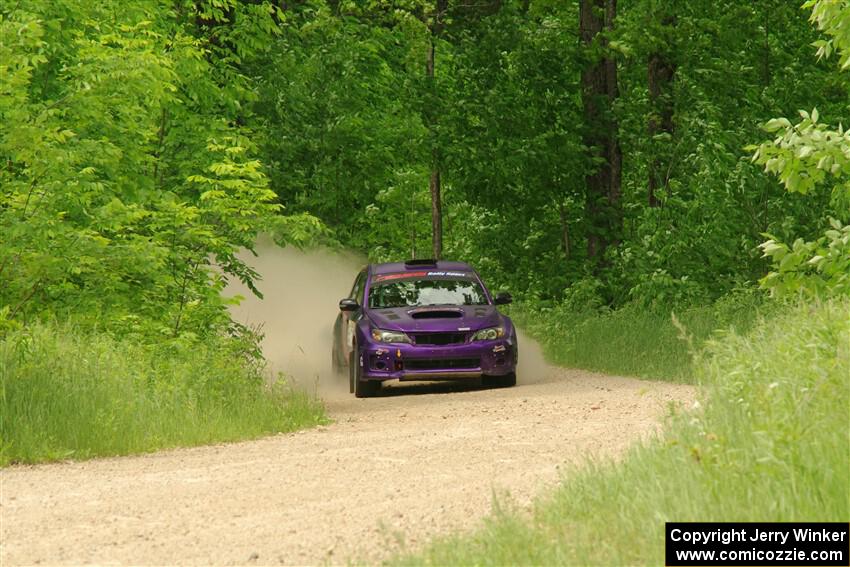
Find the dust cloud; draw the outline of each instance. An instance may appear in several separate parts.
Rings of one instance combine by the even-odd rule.
[[[338,310],[338,301],[348,294],[356,274],[365,265],[366,260],[351,253],[343,253],[322,249],[299,250],[291,247],[280,248],[267,238],[261,238],[256,247],[258,257],[245,253],[241,257],[263,277],[257,284],[265,299],[259,299],[238,281],[231,283],[225,291],[227,296],[240,295],[245,297],[241,304],[231,309],[234,319],[249,326],[261,328],[264,334],[263,351],[274,373],[282,372],[293,382],[302,387],[327,395],[338,390],[348,392],[348,384],[345,377],[335,376],[331,369],[332,329]],[[518,383],[529,384],[545,381],[553,369],[547,364],[537,343],[520,333]]]
[[[308,389],[337,383],[347,391],[347,381],[333,375],[331,368],[332,330],[334,321],[338,313],[338,301],[348,294],[357,272],[365,265],[365,260],[354,255],[322,249],[301,250],[291,247],[281,248],[267,238],[261,238],[256,245],[257,258],[246,252],[241,257],[263,277],[256,285],[265,297],[261,300],[237,280],[230,284],[225,291],[226,296],[242,295],[245,299],[231,310],[234,320],[253,327],[260,327],[265,336],[262,344],[264,353],[274,373],[283,372],[293,382]]]
[[[517,379],[519,384],[531,384],[545,381],[553,376],[557,369],[547,363],[540,346],[537,342],[529,338],[525,333],[518,329],[519,357],[519,361],[517,369]]]

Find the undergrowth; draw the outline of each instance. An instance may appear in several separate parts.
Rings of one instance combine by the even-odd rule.
[[[668,521],[847,521],[850,515],[850,428],[847,423],[850,398],[850,299],[790,307],[759,320],[746,335],[731,330],[710,338],[693,366],[697,382],[702,386],[700,407],[673,414],[660,437],[632,449],[620,462],[576,467],[567,473],[561,486],[538,501],[530,519],[503,505],[473,535],[444,538],[433,543],[420,554],[396,558],[395,563],[404,565],[613,564],[664,564],[664,524]]]
[[[146,452],[163,448],[246,439],[270,433],[290,431],[325,421],[322,405],[315,398],[289,387],[283,379],[273,382],[266,379],[262,362],[246,353],[237,342],[225,337],[217,341],[179,341],[156,345],[139,344],[100,333],[77,329],[71,325],[40,324],[8,332],[0,341],[0,464],[22,463]]]
[[[546,357],[554,364],[628,376],[688,383],[694,381],[693,356],[711,337],[715,330],[731,328],[743,333],[753,325],[761,313],[766,313],[775,308],[773,304],[765,302],[759,293],[741,293],[727,296],[712,304],[686,307],[671,310],[649,309],[636,305],[629,305],[616,310],[585,309],[569,304],[550,306],[535,304],[521,304],[513,307],[510,314],[518,325],[542,345]]]

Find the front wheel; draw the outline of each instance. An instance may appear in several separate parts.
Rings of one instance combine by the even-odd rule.
[[[350,354],[349,359],[350,392],[354,393],[356,398],[363,398],[370,397],[376,394],[380,387],[380,381],[362,380],[362,369],[359,363],[358,349],[355,345]]]

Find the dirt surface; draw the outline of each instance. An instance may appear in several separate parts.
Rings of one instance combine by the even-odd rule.
[[[471,384],[405,384],[387,388],[379,398],[359,400],[348,394],[344,383],[330,380],[322,364],[312,371],[302,364],[300,374],[319,385],[334,423],[315,429],[242,443],[167,451],[143,456],[3,469],[0,474],[0,564],[305,564],[379,561],[403,547],[415,548],[437,534],[473,529],[490,510],[494,495],[509,496],[518,506],[527,506],[533,496],[559,479],[559,466],[592,458],[613,456],[656,429],[668,402],[690,403],[694,391],[687,387],[547,367],[534,343],[521,336],[520,384],[516,388],[487,390]],[[297,368],[297,362],[320,356],[317,350],[328,334],[307,328],[283,347],[281,329],[299,320],[289,317],[298,306],[271,303],[264,312],[265,321],[290,321],[271,329],[265,347],[280,368]],[[332,284],[344,288],[351,283],[347,264],[344,278]],[[249,304],[239,315],[250,321]]]

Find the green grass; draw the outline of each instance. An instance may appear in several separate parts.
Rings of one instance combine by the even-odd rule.
[[[324,422],[323,407],[316,399],[281,383],[269,385],[257,364],[240,355],[232,340],[223,339],[214,344],[139,345],[95,333],[84,333],[69,326],[37,325],[26,330],[9,332],[0,341],[0,465],[137,453],[171,447],[247,439],[274,432],[290,431]]]
[[[590,311],[576,312],[563,306],[545,307],[530,305],[518,305],[512,309],[511,315],[517,323],[542,345],[547,358],[554,364],[622,375],[689,383],[693,382],[693,354],[702,347],[717,329],[734,328],[741,333],[752,327],[761,312],[773,309],[772,304],[766,304],[759,295],[749,294],[730,295],[712,305],[691,307],[673,311],[648,311],[632,304],[609,312]]]
[[[745,335],[730,333],[710,340],[695,365],[698,382],[702,385],[702,408],[671,416],[661,437],[632,449],[620,463],[598,463],[570,470],[560,487],[537,502],[530,519],[503,505],[476,534],[438,540],[420,554],[398,558],[394,562],[405,565],[599,564],[604,565],[663,564],[665,521],[848,521],[850,517],[850,323],[850,299],[789,308],[759,322]]]

